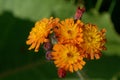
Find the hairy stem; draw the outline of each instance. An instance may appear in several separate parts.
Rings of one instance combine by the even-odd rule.
[[[77,74],[80,79],[81,80],[85,80],[81,73],[78,71],[76,71]]]

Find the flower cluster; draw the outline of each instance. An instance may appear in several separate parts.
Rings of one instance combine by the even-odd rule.
[[[101,55],[101,51],[106,49],[104,45],[105,45],[106,40],[105,35],[106,30],[105,29],[99,30],[97,26],[92,24],[86,24],[77,18],[77,17],[81,18],[78,16],[75,16],[75,18],[70,18],[60,21],[60,19],[51,17],[50,19],[45,18],[39,21],[37,21],[35,25],[32,29],[29,36],[28,35],[28,39],[26,42],[27,45],[30,45],[29,50],[34,49],[35,49],[35,52],[38,52],[39,50],[40,45],[43,44],[43,46],[46,51],[46,57],[48,60],[52,60],[58,69],[59,78],[60,77],[64,77],[67,71],[72,72],[76,71],[81,70],[86,63],[84,59],[86,58],[89,59],[93,60],[94,59],[99,59]],[[83,14],[79,15],[81,16]]]

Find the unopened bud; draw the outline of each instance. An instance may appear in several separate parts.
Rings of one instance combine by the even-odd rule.
[[[47,51],[46,54],[46,58],[47,60],[51,60],[52,56],[51,58],[51,51]]]
[[[63,68],[59,68],[58,70],[58,74],[59,78],[64,78],[66,76],[66,72]]]
[[[46,51],[53,49],[52,48],[52,44],[50,42],[46,42],[46,44],[45,42],[43,46]]]
[[[76,20],[81,19],[82,16],[85,11],[85,10],[84,6],[83,8],[78,7],[75,14],[74,19]]]

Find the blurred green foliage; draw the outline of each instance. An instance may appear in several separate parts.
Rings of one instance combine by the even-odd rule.
[[[45,17],[51,17],[49,16],[59,17],[61,20],[67,18],[73,17],[76,9],[79,4],[80,6],[79,2],[83,0],[0,0],[0,51],[0,80],[51,80],[77,80],[79,79],[76,74],[76,73],[71,74],[69,72],[65,79],[59,79],[57,75],[57,70],[53,63],[45,60],[45,55],[43,50],[42,47],[38,53],[34,53],[34,51],[29,51],[27,50],[28,46],[25,43],[26,40],[30,30],[34,26],[34,22]],[[107,32],[106,34],[107,40],[107,50],[103,52],[103,55],[100,60],[89,61],[88,59],[87,63],[82,71],[83,76],[87,79],[96,80],[116,80],[120,79],[120,62],[119,64],[120,58],[120,36],[115,32],[114,27],[114,26],[111,20],[111,16],[109,12],[99,13],[99,12],[93,5],[95,5],[96,1],[93,1],[94,4],[92,4],[92,1],[86,0],[82,2],[86,3],[90,2],[89,7],[85,13],[82,18],[83,23],[88,23],[97,24],[101,30],[101,28],[106,28]]]

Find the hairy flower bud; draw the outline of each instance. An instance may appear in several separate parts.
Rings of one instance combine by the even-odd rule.
[[[58,74],[59,78],[64,78],[66,76],[66,72],[63,68],[59,68],[58,70]]]
[[[46,42],[46,44],[45,42],[43,46],[46,51],[53,49],[52,48],[52,44],[50,42]]]
[[[46,56],[45,56],[47,60],[51,60],[51,51],[47,51],[46,54]]]
[[[80,19],[81,19],[82,16],[85,11],[85,8],[82,8],[78,7],[75,14],[74,18],[75,20]]]

